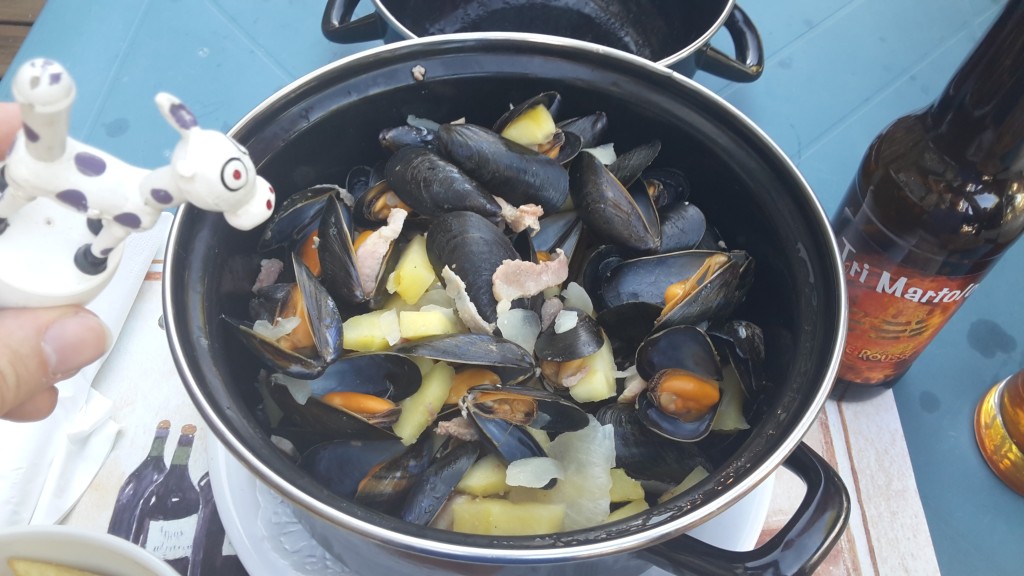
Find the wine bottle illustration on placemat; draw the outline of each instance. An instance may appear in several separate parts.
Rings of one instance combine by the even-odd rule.
[[[196,426],[189,424],[182,427],[170,466],[167,471],[142,500],[134,527],[131,541],[137,544],[166,561],[183,576],[188,573],[192,542],[197,527],[200,504],[200,495],[189,474],[188,463],[196,431]]]
[[[213,494],[209,473],[207,472],[199,480],[200,507],[199,518],[192,545],[192,554],[188,572],[188,576],[244,576],[248,574],[226,537],[226,533]]]
[[[131,538],[132,533],[142,499],[167,471],[164,454],[170,426],[169,420],[161,420],[157,426],[148,456],[130,473],[122,485],[116,499],[107,532],[127,540]]]

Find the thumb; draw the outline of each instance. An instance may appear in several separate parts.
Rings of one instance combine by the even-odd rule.
[[[110,333],[99,318],[85,308],[75,306],[53,308],[0,310],[0,417],[19,420],[38,420],[50,414],[56,404],[57,394],[53,384],[72,375],[104,354],[110,344]]]

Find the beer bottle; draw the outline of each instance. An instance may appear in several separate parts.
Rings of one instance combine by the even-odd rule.
[[[861,385],[893,385],[910,366],[965,300],[974,292],[985,274],[1024,230],[1024,32],[1024,0],[1010,0],[990,29],[955,74],[937,100],[924,110],[898,119],[878,135],[868,149],[855,176],[832,221],[843,260],[849,294],[849,328],[838,379]]]

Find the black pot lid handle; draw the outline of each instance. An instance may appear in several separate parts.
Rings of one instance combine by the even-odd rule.
[[[345,44],[368,42],[383,39],[388,27],[378,13],[374,12],[352,21],[353,14],[360,0],[327,0],[321,24],[322,32],[327,39],[333,42]]]
[[[689,536],[682,536],[647,549],[641,555],[660,568],[678,575],[724,576],[782,574],[812,574],[840,539],[849,520],[851,503],[848,492],[840,477],[830,465],[802,441],[783,464],[803,480],[807,487],[803,500],[792,517],[778,533],[760,547],[750,551],[729,551],[715,547]]]
[[[730,56],[706,43],[702,52],[697,54],[697,67],[704,71],[728,80],[739,82],[751,82],[759,78],[764,69],[764,52],[759,32],[745,12],[736,4],[724,25],[732,39],[736,56]]]

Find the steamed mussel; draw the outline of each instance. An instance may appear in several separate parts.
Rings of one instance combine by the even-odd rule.
[[[260,383],[269,434],[291,441],[301,456],[298,464],[337,495],[413,523],[472,532],[516,534],[570,530],[621,519],[683,492],[724,461],[723,450],[742,438],[772,389],[764,374],[765,336],[755,324],[736,316],[754,283],[754,261],[746,251],[730,248],[690,197],[690,182],[653,139],[615,156],[606,137],[612,119],[597,111],[557,122],[562,96],[549,91],[514,105],[500,118],[443,123],[410,117],[407,125],[382,127],[378,164],[350,167],[344,186],[327,184],[291,194],[265,228],[257,251],[281,272],[261,274],[247,319],[225,318],[265,367]],[[484,516],[498,519],[486,527],[474,520]]]

